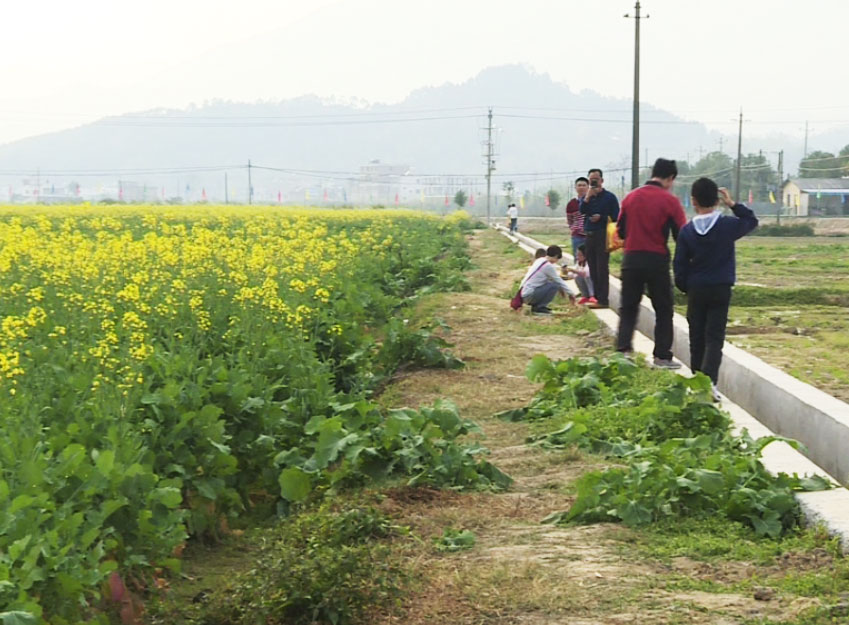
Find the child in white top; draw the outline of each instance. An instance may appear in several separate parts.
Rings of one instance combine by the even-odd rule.
[[[567,278],[574,279],[580,291],[582,296],[577,304],[595,304],[597,302],[594,296],[593,287],[588,263],[585,254],[585,246],[582,244],[577,247],[576,254],[576,265],[563,268]]]

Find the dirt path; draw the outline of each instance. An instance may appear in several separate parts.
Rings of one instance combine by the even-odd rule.
[[[606,348],[610,341],[588,314],[576,310],[547,320],[511,313],[506,300],[529,259],[493,232],[482,232],[470,238],[473,259],[478,269],[470,273],[472,292],[437,295],[423,304],[422,315],[442,317],[452,329],[447,338],[456,345],[453,351],[468,363],[464,371],[421,371],[410,374],[390,386],[381,401],[389,407],[414,406],[447,397],[456,402],[463,416],[475,420],[484,430],[492,461],[516,479],[511,491],[499,494],[464,494],[423,489],[390,491],[386,506],[428,543],[448,527],[473,530],[478,542],[472,550],[445,555],[433,549],[417,555],[416,570],[422,573],[402,616],[386,617],[391,623],[524,624],[716,623],[781,622],[811,604],[811,600],[791,598],[757,602],[750,593],[668,592],[660,581],[670,575],[692,575],[692,563],[683,558],[669,566],[634,554],[635,532],[614,524],[554,528],[539,522],[548,514],[570,507],[572,482],[582,473],[605,465],[578,452],[553,452],[526,445],[527,425],[520,423],[506,423],[491,417],[494,412],[525,405],[537,389],[522,374],[531,355],[542,352],[556,359],[595,353]],[[712,580],[712,570],[701,572]]]

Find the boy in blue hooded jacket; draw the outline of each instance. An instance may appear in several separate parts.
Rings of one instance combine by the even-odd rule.
[[[735,241],[757,228],[758,220],[751,209],[733,201],[725,188],[718,188],[715,182],[707,178],[700,178],[693,183],[691,192],[692,200],[697,214],[679,233],[673,264],[675,285],[687,295],[691,370],[704,372],[711,379],[714,399],[718,402],[717,382],[732,290],[736,277],[735,254]],[[723,216],[717,206],[720,200],[731,209],[735,216]]]

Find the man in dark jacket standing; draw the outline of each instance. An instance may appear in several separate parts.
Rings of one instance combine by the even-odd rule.
[[[653,365],[657,367],[676,369],[682,365],[672,359],[673,327],[673,298],[670,274],[670,254],[667,244],[669,236],[677,237],[679,231],[686,223],[686,216],[679,200],[670,191],[678,174],[676,161],[658,158],[653,167],[651,180],[629,194],[624,198],[617,228],[620,236],[625,242],[621,274],[622,291],[617,343],[617,350],[628,353],[633,350],[632,342],[643,291],[647,288],[655,314]]]
[[[688,296],[687,316],[689,327],[691,370],[704,372],[712,380],[714,399],[719,400],[718,392],[716,387],[724,342],[732,288],[736,278],[735,241],[755,229],[759,222],[752,210],[742,204],[734,203],[725,188],[720,188],[709,178],[701,178],[693,182],[691,196],[697,215],[682,229],[678,238],[674,261],[675,285]],[[715,208],[720,198],[723,204],[733,210],[734,216],[724,216]]]
[[[609,253],[607,249],[607,227],[608,221],[616,222],[619,216],[619,203],[615,195],[603,188],[603,173],[601,169],[595,168],[588,171],[590,187],[585,196],[579,200],[579,210],[585,216],[584,229],[586,236],[585,248],[596,299],[599,303],[593,307],[604,308],[609,307]]]

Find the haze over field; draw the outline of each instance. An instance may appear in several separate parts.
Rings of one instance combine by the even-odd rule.
[[[46,2],[8,7],[10,27],[0,42],[0,78],[5,86],[0,101],[0,181],[13,185],[44,170],[61,185],[79,178],[83,169],[90,183],[107,184],[119,170],[244,166],[248,159],[275,168],[351,173],[372,159],[412,166],[417,172],[482,176],[482,144],[487,106],[494,106],[499,174],[531,173],[528,183],[583,169],[591,162],[615,169],[629,167],[633,51],[633,1],[479,2],[361,0],[297,2],[151,1],[142,5],[88,0],[75,3]],[[830,61],[843,57],[843,29],[849,18],[849,3],[839,0],[802,4],[788,0],[713,1],[708,5],[692,0],[650,0],[643,5],[641,56],[641,161],[661,155],[694,161],[704,152],[736,150],[736,118],[741,107],[745,116],[743,152],[786,150],[785,171],[793,171],[801,156],[808,122],[808,150],[836,151],[849,142],[849,83],[838,78]],[[189,171],[185,176],[123,175],[144,184],[182,188],[187,184],[223,187],[221,169],[207,175]],[[110,169],[99,179],[92,171]]]

